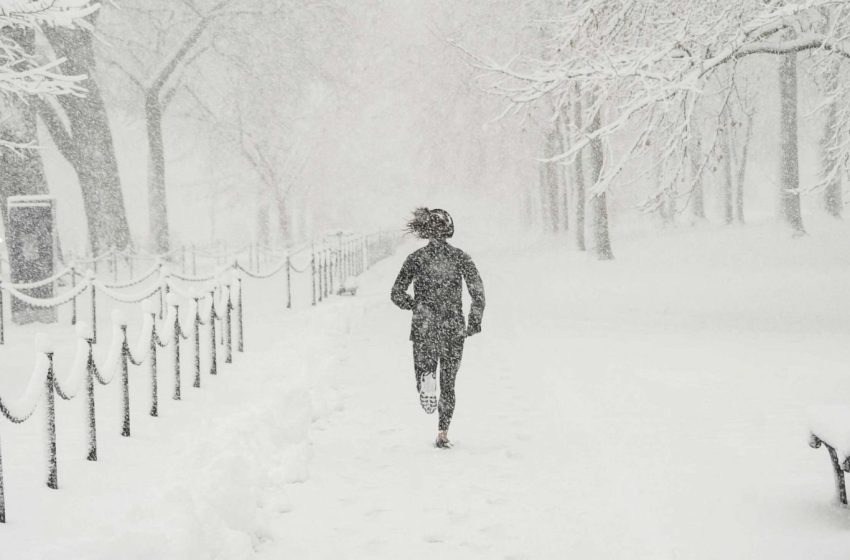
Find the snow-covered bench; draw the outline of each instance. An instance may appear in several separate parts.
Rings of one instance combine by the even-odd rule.
[[[848,505],[845,478],[845,472],[850,472],[850,407],[825,407],[810,413],[810,423],[811,429],[810,444],[812,448],[826,447],[833,468],[838,502],[843,506]]]

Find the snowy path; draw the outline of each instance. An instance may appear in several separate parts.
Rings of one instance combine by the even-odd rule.
[[[117,393],[103,390],[98,410],[100,462],[83,461],[84,415],[72,405],[59,407],[60,491],[49,491],[43,485],[41,421],[2,428],[10,523],[0,528],[0,559],[164,560],[477,558],[686,559],[844,560],[850,547],[850,515],[830,505],[833,489],[826,453],[807,447],[808,408],[825,404],[850,405],[850,299],[842,296],[850,282],[849,229],[782,244],[774,230],[751,228],[747,231],[696,231],[623,242],[616,262],[599,264],[559,247],[499,247],[458,242],[476,258],[488,291],[483,333],[468,341],[457,386],[458,404],[450,435],[457,445],[449,452],[432,448],[437,418],[422,413],[414,389],[406,313],[391,306],[387,293],[404,251],[367,272],[356,298],[334,298],[313,309],[306,303],[282,314],[283,296],[276,283],[248,283],[247,351],[199,390],[187,388],[182,404],[164,399],[161,419],[147,418],[144,371],[133,370],[133,438],[118,437]]]
[[[850,518],[828,505],[832,490],[826,457],[806,446],[806,407],[823,402],[841,402],[850,392],[846,327],[829,332],[846,308],[809,308],[821,330],[810,333],[805,317],[786,325],[776,321],[796,305],[782,300],[782,290],[765,290],[758,273],[742,281],[738,296],[749,301],[717,318],[710,310],[715,299],[730,300],[722,270],[669,271],[664,290],[647,291],[645,302],[633,298],[660,278],[630,279],[629,260],[608,269],[550,258],[516,255],[508,270],[506,258],[480,258],[489,296],[483,335],[469,340],[458,382],[458,406],[451,433],[458,446],[447,452],[431,448],[436,420],[420,411],[413,387],[405,314],[390,306],[386,292],[402,256],[381,266],[359,297],[362,312],[340,343],[330,382],[340,390],[341,409],[312,434],[314,454],[308,482],[291,488],[292,510],[274,524],[281,537],[264,548],[257,558],[561,558],[566,554],[579,558],[845,558],[850,544]],[[535,283],[534,272],[553,264],[566,289],[515,290]],[[671,299],[694,288],[703,298]],[[827,294],[847,278],[828,279]],[[691,309],[706,305],[705,316]]]
[[[388,304],[385,281],[361,294],[365,311],[353,333],[344,339],[336,380],[345,407],[313,436],[314,454],[309,482],[292,490],[294,510],[280,521],[295,538],[270,546],[270,557],[326,558],[443,557],[452,550],[464,557],[493,557],[494,548],[519,558],[530,540],[557,545],[550,532],[564,530],[558,520],[566,477],[559,474],[560,439],[551,441],[551,421],[560,417],[555,400],[540,399],[536,387],[523,385],[522,375],[511,375],[522,355],[485,355],[494,348],[484,337],[468,340],[465,357],[467,364],[458,379],[458,407],[452,432],[458,445],[449,452],[431,448],[437,417],[425,415],[419,407],[411,369],[404,314]]]

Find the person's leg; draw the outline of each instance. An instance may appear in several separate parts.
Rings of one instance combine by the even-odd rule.
[[[422,380],[425,375],[435,374],[438,364],[438,356],[435,346],[427,341],[417,341],[413,341],[413,349],[414,369],[416,380],[416,387],[417,393],[420,393]]]
[[[440,361],[440,397],[438,405],[439,416],[438,431],[447,433],[452,418],[456,402],[455,391],[455,383],[463,355],[464,338],[446,342],[441,350]]]

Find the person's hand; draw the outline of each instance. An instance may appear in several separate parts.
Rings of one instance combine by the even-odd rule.
[[[466,332],[466,337],[470,337],[481,332],[481,328],[480,324],[471,324],[467,327]]]

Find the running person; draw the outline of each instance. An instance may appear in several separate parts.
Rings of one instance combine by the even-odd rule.
[[[452,237],[454,232],[453,220],[446,210],[418,208],[407,225],[407,231],[422,239],[429,239],[429,244],[408,256],[392,288],[391,299],[401,309],[413,311],[410,338],[413,344],[413,355],[417,389],[423,407],[429,414],[438,409],[438,433],[435,445],[443,449],[450,446],[447,434],[455,406],[455,381],[461,362],[465,337],[480,333],[485,301],[483,284],[475,264],[465,252],[448,244],[446,239]],[[462,304],[462,283],[465,279],[472,302],[468,323],[464,319]],[[436,395],[436,375],[438,364],[440,371],[440,393],[438,402]],[[414,297],[410,296],[407,291],[412,282],[414,287]]]

